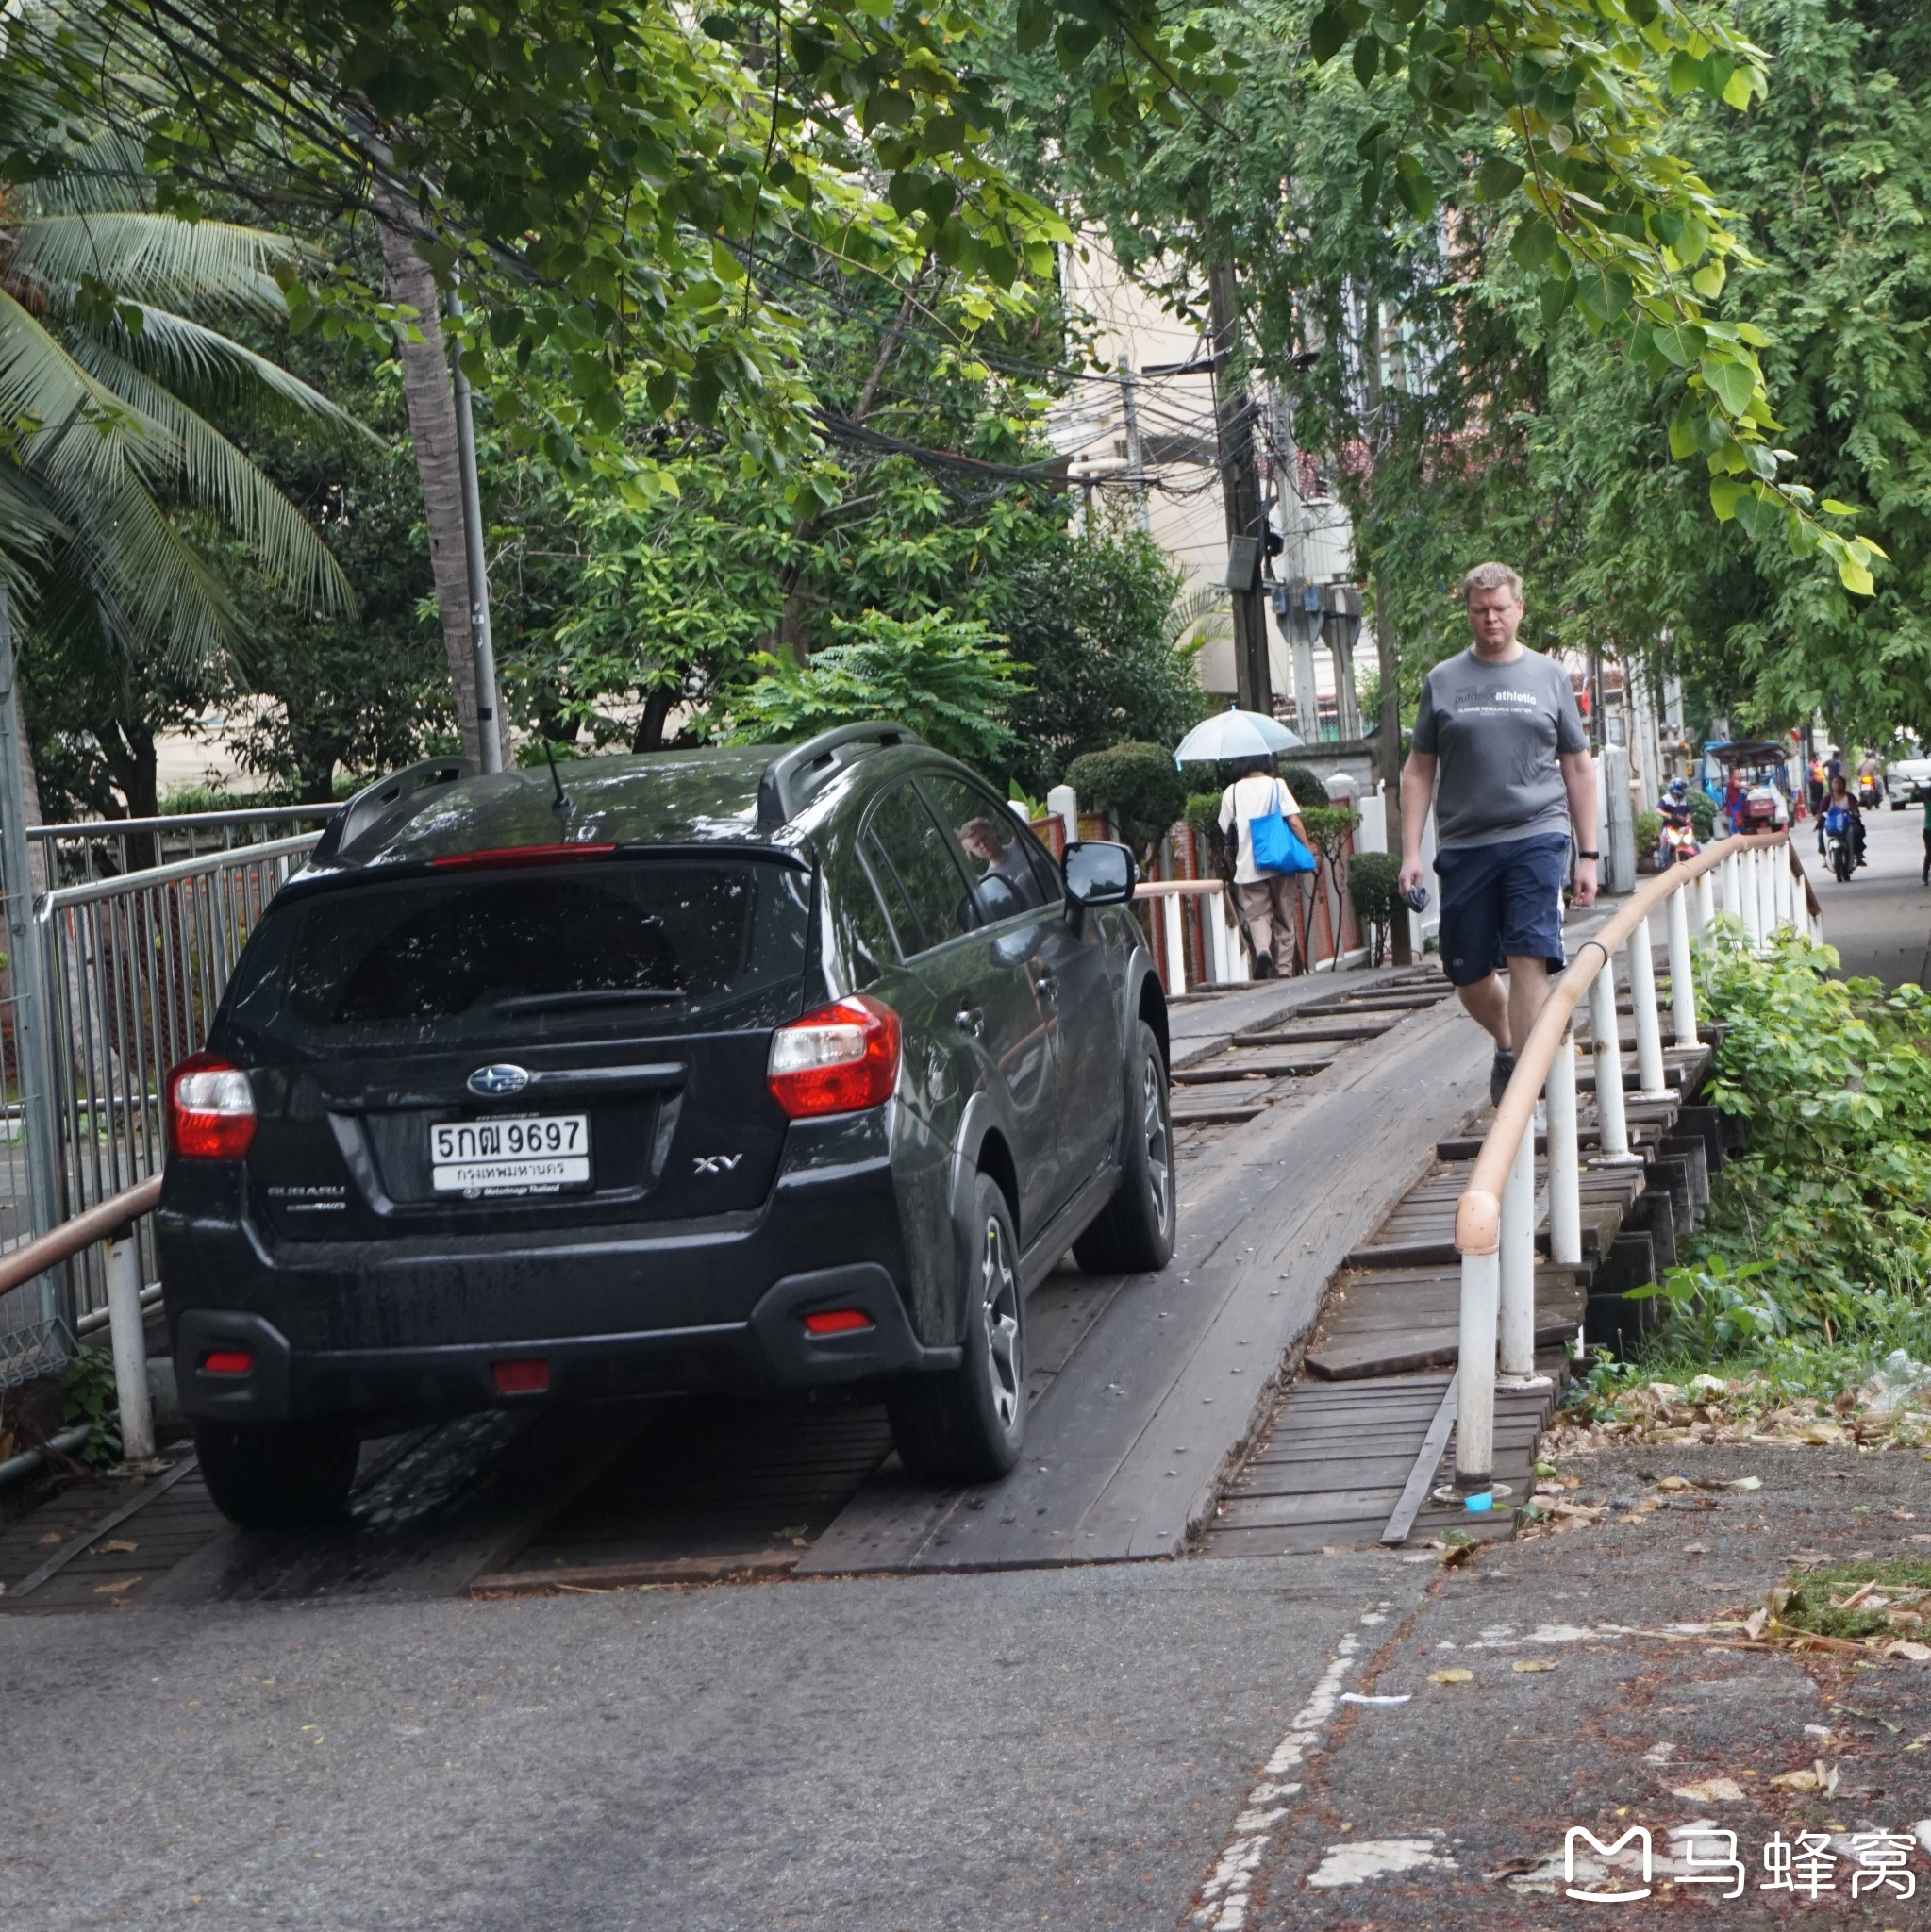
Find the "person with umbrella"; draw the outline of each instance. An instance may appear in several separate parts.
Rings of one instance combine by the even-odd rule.
[[[1527,649],[1517,638],[1523,612],[1521,577],[1505,564],[1490,562],[1471,569],[1461,586],[1473,646],[1429,671],[1423,684],[1410,752],[1402,774],[1403,861],[1399,883],[1405,894],[1423,886],[1422,836],[1431,803],[1437,818],[1441,959],[1465,1008],[1494,1039],[1490,1098],[1498,1103],[1513,1072],[1515,1045],[1525,1038],[1549,997],[1549,972],[1564,966],[1562,890],[1573,825],[1577,837],[1574,904],[1587,908],[1597,897],[1595,774],[1569,674],[1553,659]]]
[[[1255,977],[1281,976],[1292,956],[1295,931],[1294,906],[1297,874],[1265,868],[1257,860],[1268,855],[1257,851],[1256,823],[1280,818],[1307,851],[1308,842],[1296,801],[1274,771],[1273,753],[1301,746],[1302,740],[1276,721],[1259,713],[1231,708],[1207,719],[1183,740],[1175,754],[1176,762],[1232,762],[1234,776],[1223,795],[1218,822],[1235,864],[1234,881],[1255,956]]]

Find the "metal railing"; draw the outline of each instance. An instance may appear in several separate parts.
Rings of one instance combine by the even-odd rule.
[[[1573,1014],[1585,995],[1590,1003],[1601,1166],[1636,1163],[1628,1140],[1614,960],[1622,953],[1634,1018],[1640,1099],[1669,1098],[1652,950],[1651,916],[1660,908],[1665,915],[1673,1028],[1678,1048],[1699,1045],[1691,939],[1716,916],[1716,889],[1752,948],[1767,952],[1779,930],[1802,930],[1821,943],[1822,917],[1786,833],[1726,838],[1644,884],[1597,932],[1581,942],[1525,1041],[1458,1203],[1455,1241],[1462,1261],[1456,1433],[1456,1491],[1473,1494],[1492,1488],[1495,1389],[1546,1386],[1535,1367],[1536,1198],[1533,1124],[1537,1101],[1546,1093],[1548,1217],[1551,1262],[1574,1267],[1583,1264]]]
[[[39,898],[25,936],[36,970],[12,993],[8,1098],[0,1111],[0,1384],[55,1369],[110,1305],[117,1266],[124,1266],[137,1296],[155,1274],[151,1231],[143,1217],[119,1262],[87,1241],[22,1276],[12,1267],[13,1252],[42,1243],[158,1175],[163,1160],[162,1082],[169,1067],[199,1049],[242,946],[275,891],[301,863],[321,834],[310,832],[251,845],[222,847],[172,863],[59,887]],[[34,1000],[46,1024],[22,1025]],[[211,814],[200,817],[250,823],[249,815]]]
[[[321,826],[341,808],[337,803],[309,806],[247,808],[157,817],[29,826],[26,837],[45,868],[42,883],[57,889],[155,869],[291,835],[300,825]]]

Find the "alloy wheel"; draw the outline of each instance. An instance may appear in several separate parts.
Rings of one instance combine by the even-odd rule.
[[[1156,1222],[1162,1239],[1168,1234],[1173,1209],[1173,1179],[1170,1131],[1162,1100],[1163,1091],[1162,1069],[1156,1056],[1148,1055],[1143,1063],[1142,1089],[1142,1115],[1147,1157],[1148,1185],[1151,1191]]]
[[[989,1373],[988,1384],[1000,1429],[1009,1436],[1016,1427],[1022,1398],[1023,1368],[1018,1280],[1007,1250],[1003,1228],[996,1217],[988,1216],[985,1226],[982,1263],[982,1292]]]

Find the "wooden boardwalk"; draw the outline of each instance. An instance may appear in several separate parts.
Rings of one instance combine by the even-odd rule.
[[[1490,1109],[1436,1147],[1436,1160],[1338,1269],[1295,1377],[1284,1388],[1257,1445],[1233,1478],[1202,1541],[1207,1556],[1305,1554],[1440,1537],[1453,1527],[1484,1540],[1512,1534],[1514,1507],[1531,1492],[1536,1438],[1549,1423],[1575,1338],[1625,1350],[1656,1318],[1657,1301],[1627,1297],[1675,1263],[1677,1238],[1699,1221],[1724,1146],[1715,1112],[1690,1103],[1707,1066],[1709,1046],[1665,1048],[1669,1099],[1637,1100],[1634,1053],[1623,1055],[1632,1160],[1600,1165],[1591,1074],[1581,1097],[1583,1266],[1567,1268],[1539,1257],[1536,1284],[1538,1368],[1550,1378],[1545,1389],[1497,1391],[1495,1432],[1498,1508],[1486,1514],[1427,1500],[1454,1473],[1452,1375],[1457,1363],[1460,1283],[1454,1214]],[[1547,1170],[1539,1141],[1536,1175],[1539,1257],[1547,1257]]]

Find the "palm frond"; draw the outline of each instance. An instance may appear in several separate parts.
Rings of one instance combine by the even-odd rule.
[[[240,634],[241,618],[219,574],[176,529],[149,492],[131,479],[115,498],[92,498],[73,523],[74,537],[55,562],[39,627],[58,630],[104,619],[126,638],[151,643],[179,671],[203,674],[226,660],[230,642]]]
[[[34,208],[47,214],[118,212],[147,208],[152,180],[145,168],[142,141],[131,131],[95,129],[87,130],[67,151],[64,166],[35,182],[31,191]]]
[[[1166,642],[1174,649],[1196,639],[1208,642],[1231,632],[1231,615],[1224,591],[1209,587],[1177,595],[1169,608],[1166,620]]]
[[[339,616],[353,615],[358,601],[338,562],[299,509],[251,459],[194,409],[98,341],[76,333],[69,344],[76,358],[105,386],[125,398],[165,432],[179,455],[174,481],[184,500],[221,518],[271,578],[284,585],[294,597]]]
[[[33,595],[36,572],[67,527],[31,477],[9,459],[0,456],[0,583],[16,600],[26,601]]]
[[[162,428],[90,375],[34,316],[0,288],[0,425],[13,434],[15,459],[62,505],[89,490],[111,496],[129,474],[155,478],[166,474],[175,459],[170,440]]]
[[[187,222],[176,217],[136,209],[35,214],[16,224],[8,274],[40,283],[57,304],[91,274],[125,298],[178,310],[241,309],[273,319],[286,312],[281,293],[272,275],[275,266],[298,260],[304,251],[294,240],[237,225],[211,221]]]

